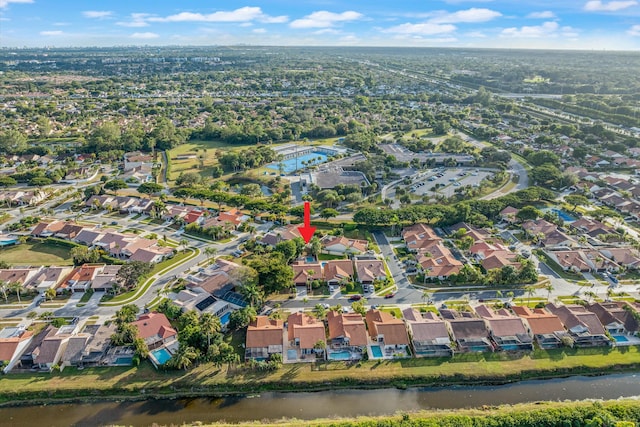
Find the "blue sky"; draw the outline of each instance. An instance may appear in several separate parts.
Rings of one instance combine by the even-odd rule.
[[[522,48],[549,48],[627,50],[640,50],[640,0],[555,0],[508,1],[496,0],[372,0],[345,1],[329,0],[296,1],[292,0],[207,0],[184,1],[144,0],[77,1],[63,0],[0,0],[0,46],[100,46],[123,45],[222,45],[235,44],[280,45],[417,46]]]

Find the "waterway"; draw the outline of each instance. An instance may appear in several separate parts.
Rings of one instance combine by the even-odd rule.
[[[275,420],[283,418],[312,419],[326,417],[353,417],[361,415],[385,415],[403,411],[464,408],[485,405],[512,404],[545,400],[559,401],[564,400],[605,399],[640,396],[640,374],[620,374],[595,377],[574,377],[562,379],[528,381],[500,386],[451,386],[439,388],[431,388],[327,391],[308,393],[264,393],[259,396],[214,398],[201,398],[166,400],[150,400],[135,402],[113,402],[82,404],[64,404],[33,407],[14,407],[0,409],[0,426],[96,426],[113,424],[135,426],[164,425],[190,423],[197,421],[209,422],[218,421],[235,422],[255,420]]]

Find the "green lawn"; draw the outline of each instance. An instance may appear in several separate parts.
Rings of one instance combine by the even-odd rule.
[[[70,248],[65,246],[45,242],[27,243],[21,244],[7,248],[0,249],[0,260],[8,263],[12,265],[73,265],[73,261],[70,255]]]

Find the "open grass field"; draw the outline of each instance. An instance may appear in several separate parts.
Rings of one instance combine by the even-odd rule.
[[[21,244],[7,248],[0,249],[0,260],[8,263],[12,265],[73,265],[73,261],[70,255],[70,251],[68,247],[55,245],[50,243],[44,242],[28,243]]]
[[[449,358],[428,358],[362,362],[355,365],[341,362],[287,365],[273,372],[265,372],[225,366],[217,367],[211,364],[202,364],[187,371],[156,371],[147,361],[137,367],[119,368],[86,368],[81,371],[71,368],[49,374],[30,373],[5,375],[0,383],[0,403],[19,399],[58,398],[88,395],[97,397],[114,396],[136,396],[144,389],[146,395],[162,396],[250,391],[254,393],[267,390],[330,389],[375,386],[437,384],[453,383],[496,382],[528,379],[543,376],[556,376],[640,369],[640,351],[637,346],[624,348],[566,349],[534,352],[530,354],[484,353],[465,354]],[[239,339],[233,346],[242,345]]]

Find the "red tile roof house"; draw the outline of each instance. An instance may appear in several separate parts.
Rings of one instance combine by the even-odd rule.
[[[138,337],[142,338],[150,349],[157,348],[176,340],[177,338],[177,332],[171,325],[167,317],[161,313],[151,312],[139,316],[137,320],[131,324],[138,329]]]
[[[33,333],[24,329],[15,327],[8,327],[0,330],[0,361],[5,364],[2,370],[5,374],[11,370],[19,360],[22,353],[31,342],[33,338]]]
[[[611,342],[605,334],[605,330],[598,318],[594,313],[587,311],[584,307],[577,305],[568,305],[557,306],[550,302],[545,308],[552,313],[558,316],[570,334],[574,342],[574,346],[579,347],[610,346]]]
[[[342,282],[351,280],[354,275],[354,268],[352,260],[330,260],[323,266],[324,280],[330,285],[334,285],[341,284]]]
[[[340,255],[360,254],[366,252],[368,247],[368,243],[366,240],[350,239],[343,236],[327,236],[321,240],[323,249],[326,253]]]
[[[368,342],[365,323],[361,315],[357,313],[339,313],[334,311],[330,311],[327,316],[327,320],[329,332],[329,341],[330,345],[327,346],[327,356],[329,360],[356,360],[361,359],[366,350]],[[348,352],[348,358],[345,352]]]
[[[266,316],[257,316],[255,320],[248,325],[246,334],[245,355],[245,360],[267,361],[273,354],[278,354],[282,355],[283,351],[284,335],[283,320],[274,319],[270,319]]]
[[[420,223],[404,228],[402,232],[402,236],[406,244],[408,250],[415,253],[423,251],[424,249],[442,241],[442,240],[435,232],[432,228],[424,224]]]
[[[324,277],[323,272],[322,265],[319,263],[313,263],[297,262],[291,265],[292,270],[293,268],[294,276],[293,281],[296,286],[309,286],[313,280],[318,280],[322,281]]]
[[[390,314],[376,309],[370,309],[365,315],[369,335],[374,342],[382,348],[383,352],[384,358],[409,357],[411,353],[408,353],[409,341],[405,324],[401,319],[397,319]]]
[[[490,340],[490,335],[486,325],[483,319],[475,318],[468,313],[458,313],[457,311],[449,309],[442,309],[440,312],[449,328],[460,352],[480,352],[493,351],[493,346]]]
[[[432,312],[421,313],[415,309],[411,308],[407,308],[402,311],[413,346],[415,357],[441,357],[454,355],[450,337],[445,322]]]
[[[387,276],[383,261],[379,260],[355,260],[355,267],[357,275],[357,279],[360,283],[365,284],[373,284],[375,280],[385,280]]]
[[[490,330],[491,338],[495,344],[497,350],[509,351],[528,350],[533,350],[533,338],[526,330],[522,321],[519,317],[513,315],[503,308],[497,312],[485,305],[481,305],[475,308],[476,313],[485,320]]]
[[[540,348],[545,349],[556,348],[562,346],[562,338],[567,334],[563,324],[557,316],[543,309],[536,309],[532,310],[528,307],[524,306],[510,306],[514,313],[523,319],[528,326],[529,330],[534,336]]]
[[[261,244],[274,247],[278,243],[284,240],[291,240],[298,237],[301,237],[298,230],[298,225],[290,225],[285,227],[281,227],[273,230],[264,235],[259,241]]]
[[[102,264],[85,264],[81,266],[74,268],[64,280],[60,286],[55,290],[59,293],[69,289],[72,292],[85,292],[90,288],[95,277],[102,269],[106,265]]]
[[[437,243],[425,248],[425,251],[421,251],[417,257],[417,263],[421,266],[427,277],[434,278],[441,280],[445,280],[452,275],[458,274],[461,271],[463,264],[453,256],[449,249],[440,243]]]
[[[621,301],[612,302],[594,303],[587,306],[587,310],[595,314],[605,328],[608,333],[613,334],[624,334],[637,335],[639,331],[639,321],[634,317],[633,309],[628,303]]]
[[[502,210],[499,214],[502,220],[506,222],[513,223],[516,221],[516,216],[519,211],[520,210],[511,206],[508,206]]]
[[[289,315],[287,323],[288,344],[290,348],[296,351],[296,358],[291,361],[288,350],[285,354],[287,362],[304,361],[312,362],[318,359],[324,359],[324,348],[326,345],[326,333],[324,323],[312,316],[300,312]],[[324,347],[318,345],[320,342],[324,343]]]

